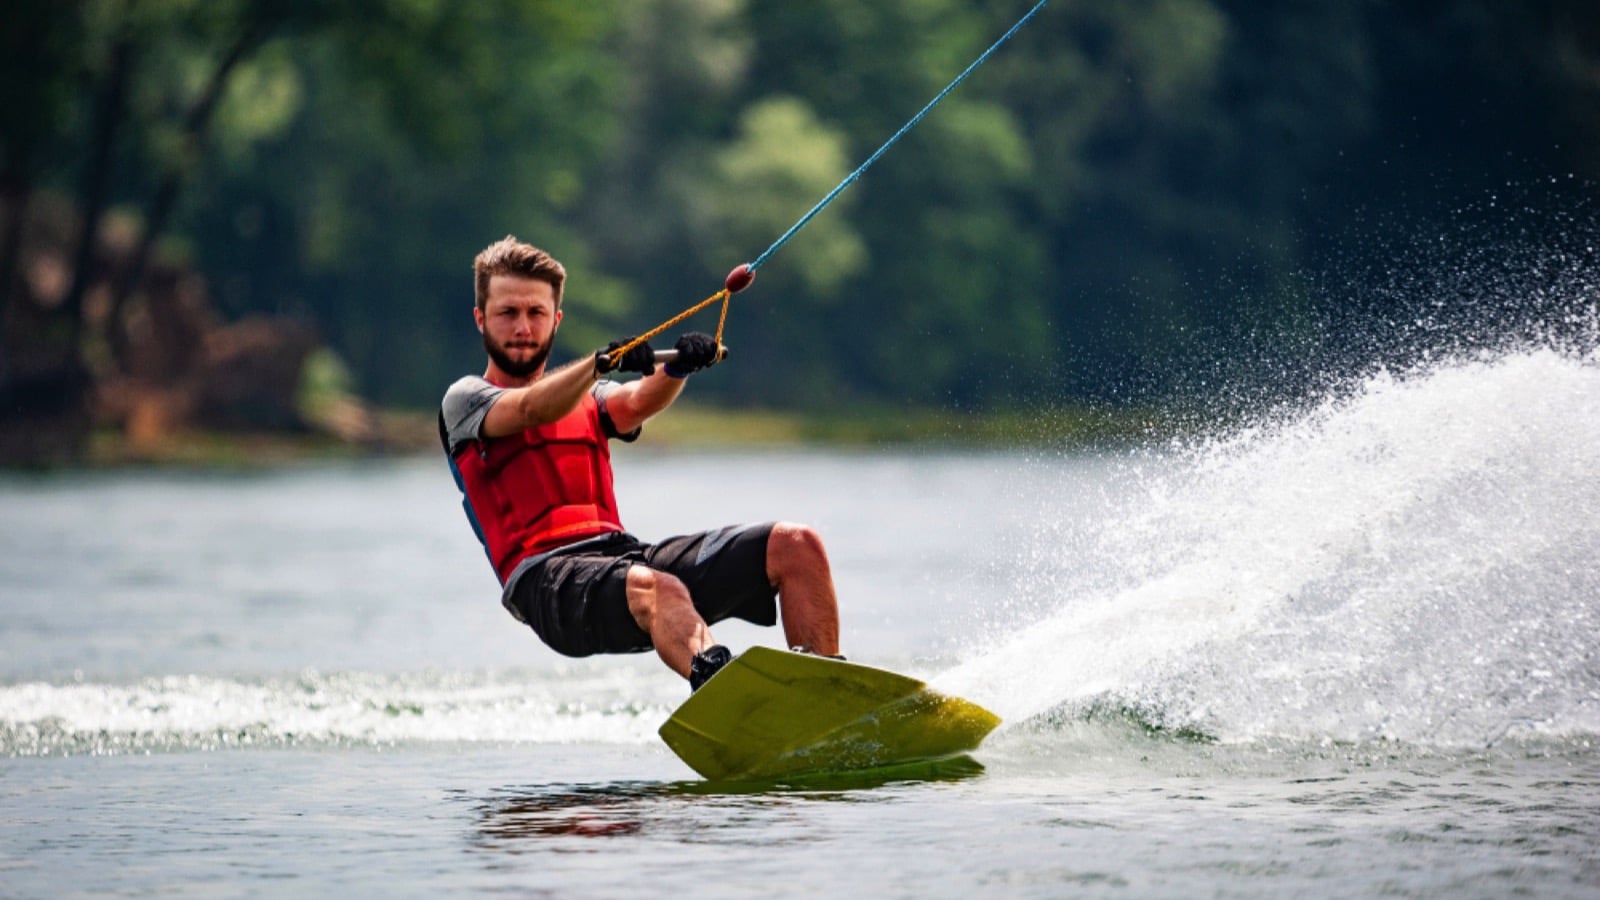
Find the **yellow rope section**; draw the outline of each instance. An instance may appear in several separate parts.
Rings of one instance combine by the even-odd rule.
[[[607,360],[619,360],[629,352],[719,300],[723,303],[715,338],[716,343],[721,346],[724,327],[731,297],[731,292],[725,288],[694,305],[654,328],[638,336],[615,350],[606,354]]]
[[[732,292],[725,288],[721,293],[723,294],[723,302],[720,313],[718,325],[714,338],[718,346],[721,347],[724,328],[729,309]]]

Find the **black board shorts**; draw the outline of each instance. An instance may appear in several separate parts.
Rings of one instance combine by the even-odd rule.
[[[673,575],[687,586],[697,611],[708,624],[736,617],[765,627],[777,623],[776,590],[766,575],[767,541],[774,522],[754,525],[737,525],[646,544],[624,531],[555,550],[515,574],[504,601],[512,614],[529,625],[548,646],[565,656],[580,657],[600,653],[632,653],[653,649],[649,635],[638,626],[627,606],[626,575],[633,564]]]

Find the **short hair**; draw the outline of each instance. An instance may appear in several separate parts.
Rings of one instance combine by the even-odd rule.
[[[491,278],[496,275],[509,275],[546,281],[553,289],[556,307],[560,309],[566,272],[563,265],[543,250],[520,241],[513,235],[508,236],[488,246],[475,257],[473,264],[475,279],[475,301],[478,309],[483,310],[486,306]]]

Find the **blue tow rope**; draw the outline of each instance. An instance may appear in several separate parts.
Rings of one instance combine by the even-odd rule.
[[[716,344],[721,345],[731,297],[749,285],[759,267],[858,178],[880,157],[1038,12],[1045,6],[1048,0],[1039,0],[1036,5],[950,83],[867,159],[751,263],[742,264],[729,273],[722,289],[651,330],[604,354],[603,361],[608,365],[671,327],[712,304],[721,301],[721,315],[715,337]]]
[[[1006,42],[1027,22],[1047,4],[1048,0],[1041,0],[975,60],[855,170],[842,181],[751,263],[747,264],[747,270],[751,275],[771,256],[854,182],[880,157],[931,110]]]

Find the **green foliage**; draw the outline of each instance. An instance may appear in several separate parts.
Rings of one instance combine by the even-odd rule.
[[[351,400],[354,396],[354,383],[350,371],[338,355],[329,349],[323,348],[310,355],[305,362],[298,387],[295,407],[309,420],[315,420],[340,403]]]
[[[59,0],[16,0],[7,4],[5,28],[0,28],[0,178],[38,181],[48,169],[50,157],[64,149],[63,135],[70,126],[85,30],[77,5]]]
[[[188,184],[170,229],[192,247],[225,314],[290,313],[317,321],[364,394],[389,403],[427,407],[454,376],[483,364],[471,317],[470,259],[508,231],[553,251],[571,271],[561,351],[575,355],[650,326],[714,291],[732,266],[756,257],[1031,5],[943,0],[483,0],[351,0],[314,5],[266,0],[12,0],[0,63],[0,171],[10,183],[71,190],[88,147],[93,90],[119,37],[135,48],[127,127],[118,144],[113,202],[137,208],[171,172]],[[764,267],[753,289],[735,298],[729,325],[732,364],[697,382],[697,391],[729,403],[830,407],[857,402],[973,409],[1124,395],[1131,385],[1161,381],[1195,351],[1195,335],[1238,320],[1294,321],[1309,299],[1295,277],[1322,254],[1360,253],[1353,222],[1421,196],[1447,202],[1503,180],[1553,173],[1600,177],[1596,154],[1600,11],[1568,0],[1526,7],[1475,0],[1437,9],[1386,4],[1271,4],[1241,0],[1057,0]],[[185,119],[231,48],[244,47],[202,142]]]
[[[353,366],[365,394],[390,403],[425,403],[449,372],[482,364],[471,323],[470,259],[484,244],[510,231],[543,243],[573,269],[574,297],[598,300],[604,326],[627,315],[630,290],[586,265],[587,249],[565,223],[605,141],[608,121],[588,112],[604,110],[613,89],[610,70],[580,63],[609,29],[605,6],[592,4],[575,11],[566,4],[393,2],[358,20],[340,21],[272,48],[262,57],[264,74],[299,86],[301,108],[288,128],[254,146],[252,158],[208,172],[207,193],[233,200],[229,207],[196,210],[203,252],[222,284],[222,300],[229,311],[285,311],[314,317]],[[575,353],[609,332],[579,319],[564,335],[582,337]]]
[[[796,221],[795,209],[807,209],[833,188],[852,168],[844,135],[820,122],[802,100],[782,96],[765,99],[745,109],[736,138],[712,155],[710,168],[684,199],[707,269],[758,249],[751,241],[765,235],[780,235]],[[809,224],[766,272],[769,278],[797,279],[804,290],[826,301],[846,280],[861,271],[867,263],[865,244],[845,218],[853,197]]]

